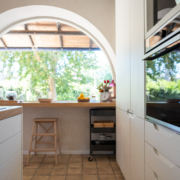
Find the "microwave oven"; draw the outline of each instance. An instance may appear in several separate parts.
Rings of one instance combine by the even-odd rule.
[[[146,119],[154,123],[159,124],[180,133],[180,32],[173,37],[148,53],[144,57],[146,64]]]

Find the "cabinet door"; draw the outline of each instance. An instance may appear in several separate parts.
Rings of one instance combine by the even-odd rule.
[[[116,1],[116,84],[117,84],[116,88],[117,88],[116,92],[117,96],[116,101],[116,107],[121,109],[125,111],[127,111],[127,109],[131,109],[130,106],[130,73],[131,69],[130,60],[130,29],[129,14],[130,16],[129,9],[129,0],[124,0],[126,1]]]
[[[117,161],[126,180],[130,180],[130,166],[131,168],[130,159],[130,148],[131,150],[130,143],[130,121],[131,121],[127,114],[127,112],[120,110],[122,109],[117,108],[116,111],[116,122],[117,126],[116,133],[116,141],[117,147],[116,151],[117,153],[116,158],[117,156]]]
[[[132,112],[141,118],[144,119],[144,80],[145,75],[144,70],[144,61],[142,61],[142,58],[144,54],[144,0],[132,0],[130,4],[130,25],[131,32],[130,30],[131,36],[131,108]]]
[[[131,121],[131,180],[144,180],[144,120],[136,116],[132,116]]]

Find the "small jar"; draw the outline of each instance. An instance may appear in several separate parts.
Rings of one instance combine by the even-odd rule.
[[[109,141],[112,140],[112,136],[108,136],[105,138]]]
[[[91,102],[94,103],[96,102],[96,96],[93,95],[91,99]]]
[[[7,96],[5,97],[9,100],[15,100],[17,98],[17,94],[15,90],[14,92],[11,88],[11,90],[7,91],[5,96]]]
[[[100,134],[100,139],[101,141],[105,141],[106,139],[106,134]]]

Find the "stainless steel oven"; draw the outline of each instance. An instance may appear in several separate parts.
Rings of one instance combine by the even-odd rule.
[[[173,37],[156,48],[144,56],[144,60],[146,61],[146,116],[147,120],[161,125],[171,129],[180,134],[180,32]]]

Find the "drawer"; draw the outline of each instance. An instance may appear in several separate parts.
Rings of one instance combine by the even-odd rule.
[[[145,180],[163,180],[159,177],[158,176],[146,163],[145,166]]]
[[[160,152],[166,156],[169,159],[180,167],[180,135],[176,134],[174,131],[170,130],[169,129],[162,126],[151,123],[147,121],[145,123],[145,141],[147,142]]]
[[[23,151],[19,150],[17,153],[4,164],[0,167],[0,179],[3,180],[22,180],[22,171],[21,167],[22,169],[21,163],[22,165],[21,159],[22,155],[21,152]]]
[[[21,132],[18,133],[5,141],[4,142],[0,144],[0,167],[7,161],[15,154],[21,149]]]
[[[3,120],[0,120],[0,143],[1,143],[12,136],[18,133],[19,132],[21,132],[21,115],[16,115],[18,116],[14,116]]]
[[[180,178],[180,168],[172,162],[166,157],[157,150],[151,146],[147,143],[145,143],[145,161],[148,166],[152,169],[154,173],[158,175],[162,180],[179,180]]]

